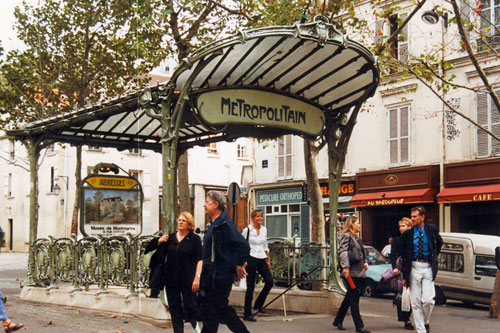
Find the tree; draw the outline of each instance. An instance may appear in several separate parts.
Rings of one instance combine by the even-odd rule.
[[[11,124],[33,121],[74,108],[80,108],[89,103],[95,103],[110,96],[119,95],[129,88],[146,82],[145,74],[158,65],[165,56],[162,40],[163,35],[143,25],[139,14],[142,7],[140,1],[67,0],[63,2],[55,0],[45,0],[36,5],[25,4],[15,9],[17,36],[26,46],[26,51],[10,51],[1,67],[2,79],[8,83],[0,91],[2,103],[2,128]],[[75,204],[71,229],[72,233],[77,233],[77,221],[80,201],[78,188],[81,181],[81,147],[77,147],[77,152]]]

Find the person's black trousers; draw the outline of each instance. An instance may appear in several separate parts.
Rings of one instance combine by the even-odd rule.
[[[351,313],[356,330],[363,328],[364,326],[360,313],[359,308],[359,302],[362,286],[363,288],[363,279],[361,278],[351,277],[356,287],[354,290],[350,288],[345,277],[341,277],[347,289],[347,292],[343,300],[336,316],[334,320],[333,325],[342,324],[349,307],[351,308]]]
[[[194,293],[192,291],[191,287],[166,287],[167,298],[173,329],[175,333],[184,333],[184,326],[183,305],[188,318],[188,321],[192,324],[193,328],[196,327],[197,310],[198,311],[197,307]]]
[[[259,309],[263,307],[265,300],[273,286],[273,280],[272,275],[267,264],[266,259],[259,259],[249,256],[248,261],[246,269],[248,274],[246,278],[247,283],[247,287],[245,295],[244,315],[247,316],[251,315],[251,308],[256,279],[256,273],[258,272],[263,278],[265,284],[254,304],[254,309]]]
[[[236,311],[229,304],[229,296],[231,291],[233,280],[215,281],[215,286],[211,281],[205,284],[204,295],[201,309],[203,320],[203,326],[202,333],[214,333],[218,331],[219,322],[226,324],[229,329],[233,332],[240,333],[245,333],[249,332],[245,325],[237,315]]]

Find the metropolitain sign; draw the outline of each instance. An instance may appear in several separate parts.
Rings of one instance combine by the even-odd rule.
[[[203,120],[212,125],[222,125],[230,123],[234,124],[257,125],[290,129],[310,135],[316,136],[320,134],[324,127],[325,119],[323,112],[320,108],[298,99],[268,91],[251,89],[223,89],[204,92],[197,97],[196,105]]]

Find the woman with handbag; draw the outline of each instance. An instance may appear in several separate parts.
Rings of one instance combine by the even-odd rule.
[[[245,295],[244,316],[244,321],[256,321],[251,311],[252,300],[254,291],[256,276],[257,271],[262,277],[265,284],[254,304],[253,308],[259,312],[266,313],[263,308],[265,300],[273,286],[273,278],[270,269],[270,261],[266,227],[262,226],[263,220],[263,211],[256,209],[251,212],[252,223],[242,231],[242,235],[247,239],[250,247],[250,255],[249,255],[246,269],[248,274],[246,278],[247,286]]]
[[[402,281],[402,265],[400,237],[398,236],[393,239],[392,249],[390,258],[393,269],[394,275],[398,280]],[[397,310],[398,321],[404,322],[404,328],[408,330],[413,330],[414,327],[411,323],[410,318],[411,310],[408,312],[402,311],[401,307],[402,283],[397,283],[397,289],[395,292],[395,297],[393,302],[396,306]],[[413,225],[411,219],[404,217],[398,222],[400,234],[403,234],[406,230],[411,229]]]
[[[363,288],[363,278],[368,267],[368,263],[364,251],[363,245],[356,235],[361,231],[361,226],[357,216],[351,216],[346,219],[339,243],[339,264],[342,274],[342,278],[347,289],[347,292],[332,324],[339,330],[345,330],[342,324],[349,307],[357,333],[371,333],[364,326],[359,309],[359,302],[362,286]]]
[[[177,232],[151,240],[146,249],[146,252],[156,249],[159,253],[158,262],[159,266],[155,270],[156,274],[151,278],[151,286],[160,289],[165,289],[174,333],[184,332],[184,327],[183,308],[188,316],[187,320],[192,324],[195,331],[200,332],[197,322],[198,310],[194,293],[199,291],[202,266],[202,249],[200,237],[193,232],[194,228],[194,217],[188,212],[181,212],[177,220]]]

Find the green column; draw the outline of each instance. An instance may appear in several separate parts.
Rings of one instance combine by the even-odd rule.
[[[339,114],[337,119],[332,120],[327,124],[326,135],[328,146],[329,174],[329,190],[330,234],[330,252],[331,266],[329,278],[329,289],[341,293],[345,293],[345,287],[341,281],[340,272],[337,271],[338,260],[337,237],[337,214],[338,208],[339,188],[341,184],[343,167],[350,137],[358,115],[362,102],[354,107],[349,116],[348,110],[344,113]]]
[[[23,283],[24,285],[31,286],[35,285],[34,277],[36,272],[35,271],[34,252],[33,245],[37,237],[37,230],[38,206],[37,202],[38,188],[38,177],[37,173],[38,167],[38,161],[40,154],[41,147],[39,139],[30,138],[23,142],[27,150],[29,156],[30,172],[30,195],[29,218],[29,243],[28,266],[27,278]]]

